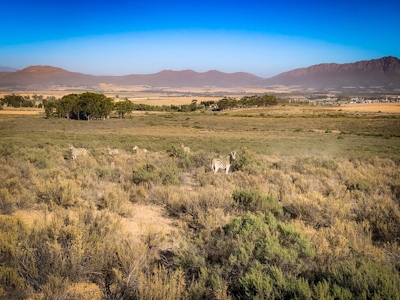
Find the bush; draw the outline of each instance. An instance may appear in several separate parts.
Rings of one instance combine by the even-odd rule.
[[[240,154],[236,156],[236,160],[233,163],[231,167],[232,172],[235,171],[239,171],[248,172],[250,168],[251,169],[254,169],[254,166],[257,166],[263,170],[265,169],[265,166],[263,162],[255,157],[255,154],[250,150],[246,148],[244,148],[237,152],[241,153]]]
[[[188,248],[184,255],[180,257],[181,263],[188,275],[197,278],[202,278],[202,272],[206,272],[218,281],[227,283],[227,293],[235,299],[249,299],[255,297],[270,296],[267,298],[289,298],[296,294],[303,295],[302,290],[304,279],[298,276],[310,267],[308,261],[314,254],[313,250],[307,239],[293,228],[278,221],[270,214],[261,214],[257,216],[249,213],[242,217],[234,218],[223,228],[215,230],[201,245],[197,239],[197,248]],[[211,293],[216,290],[211,281],[205,281],[202,288]]]
[[[150,163],[145,163],[134,170],[132,176],[132,181],[136,184],[140,184],[148,186],[151,186],[155,184],[170,185],[179,185],[180,183],[178,176],[178,169],[172,165],[166,164],[160,167]]]
[[[265,213],[271,212],[275,217],[283,217],[283,211],[282,207],[278,204],[277,200],[271,195],[266,196],[262,195],[260,191],[256,190],[244,190],[236,189],[232,195],[233,199],[242,209],[250,211],[254,213],[260,212]]]

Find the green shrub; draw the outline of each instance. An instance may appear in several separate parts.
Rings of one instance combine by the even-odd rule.
[[[232,195],[233,199],[242,209],[250,211],[255,213],[259,212],[266,213],[271,212],[276,217],[283,217],[283,210],[274,196],[270,195],[266,196],[262,195],[260,191],[256,190],[248,190],[236,189]]]
[[[348,190],[352,191],[356,190],[361,191],[367,194],[371,194],[373,190],[372,185],[366,179],[362,178],[350,178],[345,182],[345,186],[346,184]]]
[[[261,168],[262,170],[266,168],[264,164],[261,160],[257,159],[254,153],[250,150],[246,148],[242,148],[236,155],[236,159],[233,163],[231,167],[232,172],[233,171],[240,171],[247,172],[250,170],[247,168],[252,168],[253,166],[257,166]]]
[[[177,168],[171,164],[165,164],[161,166],[157,166],[153,164],[149,163],[145,163],[134,170],[132,174],[132,181],[136,184],[143,184],[149,186],[156,184],[169,185],[179,185],[180,183],[178,176],[179,173]]]
[[[378,262],[362,257],[354,257],[346,260],[338,261],[337,263],[326,268],[321,268],[319,272],[315,273],[313,278],[310,273],[310,282],[312,282],[316,291],[321,295],[321,285],[325,286],[325,296],[329,299],[397,299],[400,294],[400,276],[396,271]]]
[[[272,214],[260,214],[256,216],[249,213],[242,217],[234,218],[223,228],[215,230],[201,245],[197,239],[197,250],[190,248],[181,258],[182,265],[187,273],[199,279],[205,267],[207,272],[217,278],[221,277],[228,285],[227,292],[235,299],[250,299],[254,297],[262,298],[263,296],[270,295],[271,299],[286,298],[296,294],[300,295],[309,294],[304,288],[304,279],[298,278],[300,274],[309,268],[309,260],[314,256],[314,251],[308,240],[293,227],[277,221]],[[215,291],[211,282],[204,282],[204,288]],[[259,282],[268,284],[264,287],[259,285]]]

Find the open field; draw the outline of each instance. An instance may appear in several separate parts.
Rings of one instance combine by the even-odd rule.
[[[353,299],[364,293],[369,293],[366,298],[396,299],[400,293],[400,118],[397,102],[378,105],[358,104],[338,107],[285,105],[258,109],[241,109],[218,112],[200,111],[189,113],[137,112],[125,119],[111,118],[104,121],[82,121],[62,119],[46,119],[43,110],[0,110],[0,250],[0,298],[17,299],[250,299],[257,296],[272,299]],[[237,153],[229,174],[212,174],[211,165],[212,158],[225,156],[233,150]],[[87,149],[88,154],[71,159],[69,144]],[[137,153],[131,150],[134,145],[148,149],[148,153]],[[179,143],[190,147],[190,153],[185,153]],[[120,151],[110,156],[107,146]]]

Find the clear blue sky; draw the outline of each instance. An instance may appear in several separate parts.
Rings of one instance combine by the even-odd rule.
[[[200,72],[214,69],[229,73],[241,71],[264,77],[270,77],[289,70],[321,63],[344,63],[377,58],[390,55],[400,57],[400,0],[295,1],[237,1],[201,0],[171,1],[137,0],[92,1],[82,0],[16,1],[0,0],[0,66],[22,69],[32,65],[49,65],[87,74],[105,75],[150,74],[166,69],[175,70],[191,69]]]

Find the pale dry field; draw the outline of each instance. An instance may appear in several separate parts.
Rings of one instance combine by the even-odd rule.
[[[0,115],[6,115],[4,114],[15,115],[33,115],[40,114],[44,113],[44,109],[36,108],[11,108],[7,107],[2,110],[0,110]]]
[[[341,109],[345,111],[352,111],[357,112],[355,111],[366,112],[374,112],[395,113],[400,113],[400,102],[392,102],[388,103],[375,103],[353,104],[345,104],[340,106],[340,110]]]
[[[301,114],[306,112],[321,112],[321,109],[325,111],[349,112],[378,113],[400,113],[400,102],[391,102],[389,103],[343,104],[340,106],[281,106],[281,105],[267,108],[269,113],[282,114],[290,113],[291,114]],[[199,104],[203,101],[218,101],[221,99],[217,97],[176,97],[172,96],[168,97],[160,97],[154,96],[152,97],[138,97],[130,98],[129,100],[137,104],[143,104],[155,106],[160,106],[164,105],[168,106],[173,105],[181,105],[190,104],[193,100],[197,100],[197,104]],[[2,110],[0,110],[0,115],[8,114],[21,115],[28,115],[43,114],[45,109],[35,108],[18,108],[6,107]],[[265,110],[265,108],[256,109],[252,108],[240,108],[238,109],[230,110],[229,113],[236,113],[240,112],[255,113],[259,110]],[[141,114],[144,112],[133,112],[136,114]]]

